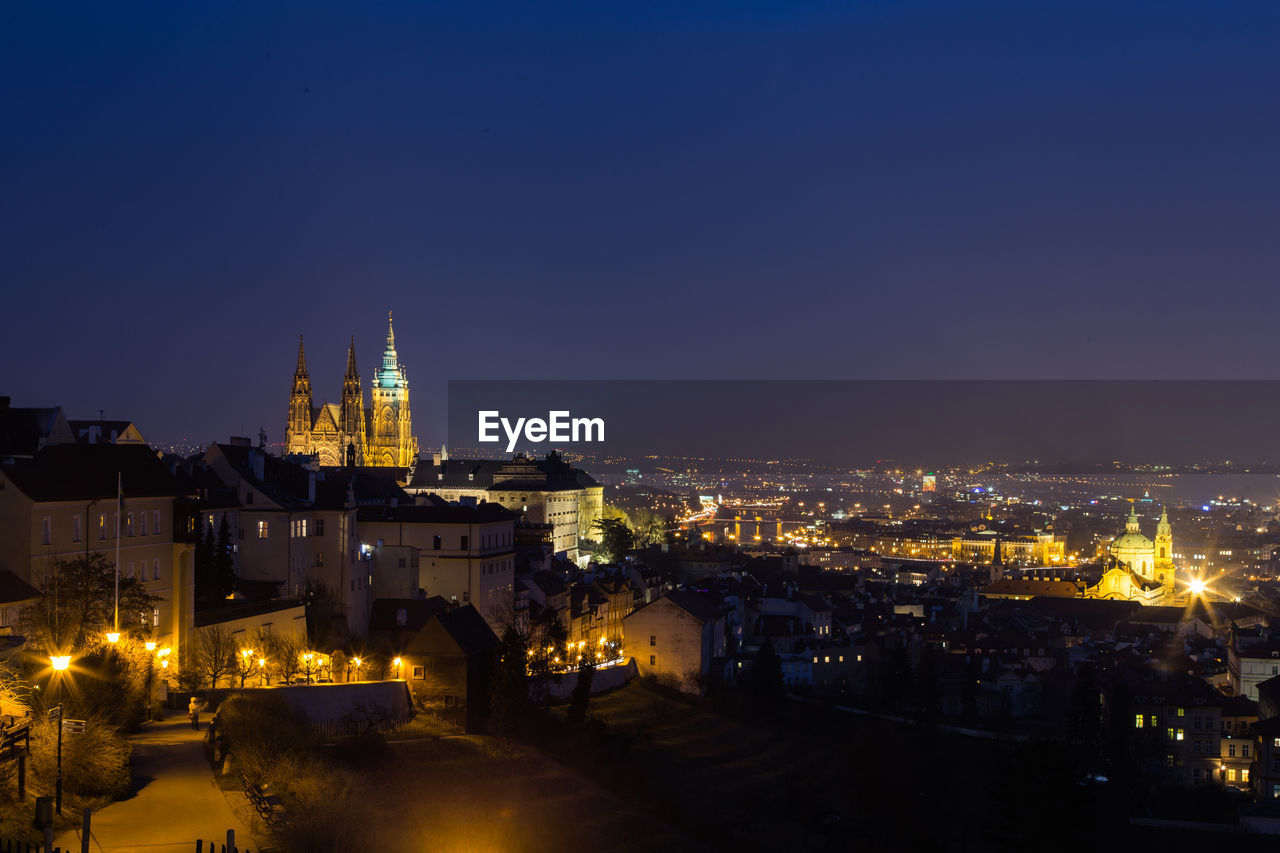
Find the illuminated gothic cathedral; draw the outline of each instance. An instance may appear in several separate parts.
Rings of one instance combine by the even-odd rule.
[[[319,408],[312,406],[311,385],[301,339],[290,400],[285,452],[291,454],[316,455],[321,465],[333,466],[347,464],[409,468],[418,456],[418,444],[412,433],[408,383],[403,366],[398,364],[390,313],[381,369],[374,372],[370,405],[366,411],[356,360],[353,337],[349,348],[340,404],[323,403]]]

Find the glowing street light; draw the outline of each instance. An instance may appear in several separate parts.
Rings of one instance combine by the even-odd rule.
[[[68,655],[63,655],[59,656],[51,656],[50,660],[51,666],[54,670],[60,672],[68,670],[69,668],[71,657]]]
[[[1188,587],[1193,596],[1199,596],[1203,595],[1206,589],[1206,583],[1201,579],[1198,578],[1190,580]]]
[[[121,635],[118,631],[107,632],[106,637],[109,643],[114,644],[118,643]]]
[[[146,641],[144,645],[147,651],[151,652],[155,650],[157,645],[156,641]]]

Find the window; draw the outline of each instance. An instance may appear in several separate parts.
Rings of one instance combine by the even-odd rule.
[[[1250,745],[1246,743],[1247,744],[1241,744],[1241,756],[1244,758],[1250,758]]]
[[[105,514],[99,514],[98,521],[98,537],[101,541],[106,539]]]
[[[438,551],[442,549],[442,538],[438,535],[433,537],[433,549]]]
[[[308,521],[307,519],[300,520],[299,535],[304,538],[308,536]]]
[[[1246,783],[1250,781],[1250,768],[1243,768],[1240,772],[1240,780]]]
[[[77,514],[73,516],[72,523],[72,542],[81,542],[81,516]]]
[[[159,536],[161,527],[160,520],[160,511],[156,509],[153,513],[153,533]]]
[[[131,537],[134,535],[134,512],[127,512],[125,519],[125,535]]]
[[[656,635],[650,635],[649,642],[650,646],[656,646]]]
[[[402,557],[398,559],[398,568],[406,568],[406,558]]]
[[[1135,728],[1144,728],[1144,714],[1137,714],[1135,720]]]
[[[1228,768],[1227,773],[1227,781],[1231,782],[1235,782],[1236,780],[1237,773],[1235,768]]]
[[[135,562],[130,561],[127,565],[126,577],[132,579],[134,576],[135,566]]]
[[[51,519],[45,516],[42,520],[42,544],[47,545],[51,544]]]
[[[1176,709],[1176,714],[1179,718],[1185,716],[1185,709],[1180,707]]]
[[[652,668],[656,666],[656,655],[650,655],[649,660],[649,664]]]
[[[425,678],[424,667],[422,666],[414,666],[412,670],[412,678],[418,680],[422,680]]]
[[[257,538],[261,540],[268,539],[269,529],[267,520],[261,520],[257,522]]]
[[[1193,771],[1193,782],[1198,783],[1201,781],[1201,769],[1196,767]]]
[[[460,550],[467,550],[469,546],[469,536],[463,535],[460,539]]]
[[[156,580],[160,579],[161,568],[159,559],[155,559],[153,563],[153,579]]]
[[[316,519],[314,525],[314,536],[324,536],[324,519]]]
[[[154,608],[152,615],[153,627],[159,628],[160,623],[160,612],[158,608]]]
[[[1235,743],[1231,743],[1228,747],[1228,757],[1236,757],[1236,752],[1237,752]]]
[[[139,520],[140,526],[139,534],[143,536],[148,535],[147,526],[147,513],[144,511],[139,514],[140,516]]]
[[[1201,717],[1197,716],[1194,719],[1194,728],[1198,730],[1201,728]]]

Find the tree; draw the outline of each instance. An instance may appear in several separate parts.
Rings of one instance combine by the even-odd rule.
[[[186,667],[195,673],[202,681],[207,680],[211,689],[216,688],[219,680],[225,675],[229,675],[235,671],[237,651],[237,645],[230,631],[222,625],[215,624],[194,630],[189,648],[190,662]]]
[[[330,648],[345,643],[346,612],[341,598],[321,580],[309,580],[305,594],[306,608],[307,635],[311,648]]]
[[[278,679],[279,683],[286,684],[298,674],[301,668],[301,656],[307,647],[303,639],[294,633],[276,634],[272,633],[263,637],[264,656],[267,661],[267,669]]]
[[[117,580],[115,564],[98,552],[71,560],[57,562],[44,596],[24,609],[20,617],[26,635],[35,647],[51,653],[78,651],[97,644],[116,623]],[[159,599],[146,591],[138,578],[119,577],[118,581],[119,623],[120,632],[139,636],[149,632],[151,614]]]
[[[196,540],[193,558],[193,566],[197,599],[210,600],[217,597],[217,586],[214,568],[215,539],[212,524],[203,524],[200,528],[199,534]]]
[[[593,527],[599,534],[600,552],[610,560],[619,560],[634,546],[634,536],[624,520],[619,518],[600,518],[595,521]]]
[[[491,722],[496,733],[508,736],[518,732],[527,717],[530,703],[528,685],[528,652],[524,638],[511,626],[504,629],[494,656],[493,675],[490,684],[490,700]]]
[[[591,693],[591,688],[596,668],[596,659],[594,650],[588,649],[582,657],[577,672],[577,680],[572,691],[567,716],[568,722],[579,725],[585,724],[587,711]]]
[[[548,609],[543,612],[543,617],[535,626],[531,642],[532,654],[527,654],[529,674],[535,698],[543,704],[550,704],[550,688],[552,683],[559,684],[562,678],[563,662],[567,660],[567,632],[555,611]]]
[[[632,513],[630,528],[632,532],[635,546],[641,548],[661,543],[666,541],[668,528],[674,527],[674,520],[649,509],[639,509]]]
[[[216,544],[214,548],[212,563],[212,569],[216,596],[224,599],[235,593],[236,579],[232,551],[232,545],[227,514],[223,513],[220,521]]]

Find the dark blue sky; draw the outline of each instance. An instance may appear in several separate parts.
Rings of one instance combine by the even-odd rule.
[[[338,398],[347,338],[355,333],[366,381],[393,308],[423,445],[442,439],[445,381],[450,378],[879,377],[1273,378],[1280,210],[1279,7],[1275,2],[845,2],[830,3],[219,4],[7,4],[0,9],[0,212],[4,331],[0,336],[0,390],[20,405],[62,404],[74,418],[97,413],[135,418],[149,438],[207,440],[259,428],[281,439],[298,333],[305,334],[317,397]]]

